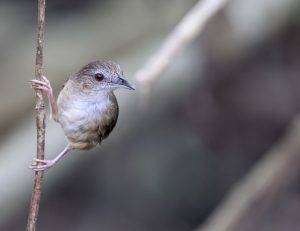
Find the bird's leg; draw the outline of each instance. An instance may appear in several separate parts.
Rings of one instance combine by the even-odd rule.
[[[72,147],[68,144],[64,150],[53,159],[51,160],[43,160],[35,158],[34,159],[35,162],[29,166],[29,168],[35,171],[43,171],[51,167],[56,163],[65,155],[71,150],[74,148]],[[42,163],[42,165],[38,165],[38,163]]]
[[[58,110],[56,102],[53,96],[53,93],[51,85],[49,80],[44,76],[42,76],[43,80],[43,81],[38,80],[34,79],[35,80],[30,80],[31,84],[33,89],[43,91],[47,96],[49,102],[50,110],[50,119],[51,117],[54,121],[58,122]]]

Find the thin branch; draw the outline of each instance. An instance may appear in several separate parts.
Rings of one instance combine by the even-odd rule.
[[[229,231],[250,230],[254,229],[253,225],[258,223],[263,216],[268,212],[271,211],[272,207],[284,192],[299,178],[300,170],[300,118],[297,118],[292,124],[287,134],[282,141],[272,148],[265,156],[250,172],[241,182],[236,185],[225,199],[223,203],[216,209],[203,226],[196,230],[198,231]]]
[[[136,80],[140,83],[140,88],[144,94],[148,94],[151,88],[154,83],[159,77],[161,73],[174,58],[181,49],[201,32],[206,24],[218,11],[222,9],[225,4],[228,0],[200,0],[186,15],[181,21],[168,36],[160,48],[149,60],[144,67],[137,71],[136,76]]]
[[[37,43],[36,52],[35,75],[36,79],[41,80],[42,78],[43,53],[44,32],[45,28],[45,0],[38,0],[38,20]],[[37,137],[37,150],[36,157],[39,159],[44,159],[45,135],[45,121],[46,115],[43,97],[41,91],[38,90],[36,93],[36,115]],[[43,177],[43,171],[39,171],[35,173],[34,183],[33,187],[31,200],[28,219],[27,224],[27,231],[36,231],[36,226],[38,215],[41,193]]]

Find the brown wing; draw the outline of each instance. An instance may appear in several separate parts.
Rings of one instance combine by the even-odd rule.
[[[99,143],[101,143],[101,141],[107,137],[114,128],[117,122],[119,111],[118,105],[116,99],[116,98],[113,93],[111,96],[110,94],[110,100],[112,101],[112,105],[107,111],[101,120],[101,122],[98,127]]]

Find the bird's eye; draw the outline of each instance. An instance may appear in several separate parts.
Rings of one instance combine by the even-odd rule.
[[[95,80],[98,81],[102,81],[104,79],[104,75],[100,73],[96,73],[94,76]]]

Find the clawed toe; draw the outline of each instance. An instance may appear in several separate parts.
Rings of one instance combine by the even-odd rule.
[[[44,76],[42,76],[43,79],[46,84],[50,86],[50,81]]]
[[[33,80],[29,80],[29,82],[30,82],[34,85],[38,85],[49,86],[49,84],[43,81],[34,79]]]
[[[31,83],[31,87],[36,90],[41,90],[47,92],[51,91],[51,86],[49,80],[44,76],[42,76],[43,80],[44,81],[35,79],[28,81]]]
[[[43,159],[42,161],[42,159],[34,158],[35,163],[39,163],[48,164],[52,162],[51,160],[47,160]]]
[[[46,92],[49,90],[48,88],[40,85],[32,84],[32,88],[36,90],[39,89],[37,90],[42,90]]]
[[[54,165],[54,161],[52,160],[43,160],[35,158],[34,159],[35,162],[30,165],[29,168],[33,170],[34,171],[43,171],[49,168]],[[43,163],[40,165],[38,165],[38,163]]]

